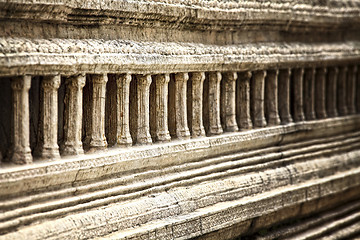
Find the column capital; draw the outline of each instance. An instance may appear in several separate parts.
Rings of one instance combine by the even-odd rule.
[[[249,80],[252,76],[252,72],[250,71],[245,71],[243,72],[242,72],[238,74],[238,78],[241,80]]]
[[[169,83],[170,79],[170,78],[169,74],[159,74],[154,76],[156,83],[162,84],[166,84]]]
[[[190,73],[191,77],[191,79],[194,83],[194,81],[198,81],[203,82],[205,79],[205,72],[192,72],[194,73]]]
[[[92,73],[91,78],[93,82],[93,83],[98,84],[103,84],[107,83],[108,79],[107,74],[93,74]]]
[[[189,79],[189,74],[187,73],[176,73],[175,76],[175,81],[188,81]]]
[[[228,81],[232,82],[230,81],[236,81],[238,77],[238,76],[237,72],[226,72],[224,73],[223,74],[224,80],[230,82]]]
[[[59,87],[61,82],[61,78],[60,75],[54,75],[52,76],[44,76],[41,85],[42,83],[42,88],[48,90],[57,90]]]
[[[86,78],[85,74],[81,74],[73,76],[66,77],[66,78],[65,82],[68,87],[73,88],[82,88],[84,87],[86,82]]]
[[[31,76],[27,75],[23,76],[13,77],[11,83],[11,88],[14,90],[20,91],[21,90],[29,90],[31,86]]]
[[[147,75],[137,75],[138,85],[138,86],[145,87],[150,87],[152,80],[152,79],[150,74],[145,74]]]

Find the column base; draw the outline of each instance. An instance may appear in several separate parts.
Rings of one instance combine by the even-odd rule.
[[[80,155],[84,154],[84,149],[83,151],[82,145],[75,146],[71,144],[64,144],[64,146],[61,152],[61,155],[65,155],[63,156],[70,155]]]
[[[145,135],[147,136],[143,136],[137,137],[137,140],[136,145],[151,145],[152,143],[152,139],[150,135]]]
[[[244,120],[240,120],[240,130],[249,130],[253,128],[253,125],[250,119],[242,119]]]
[[[254,126],[257,127],[266,127],[267,125],[266,119],[264,118],[260,119],[255,119],[254,122]]]
[[[279,117],[269,117],[267,124],[269,126],[276,126],[281,124],[281,121]]]
[[[324,112],[320,112],[322,113],[317,114],[317,119],[323,119],[327,118],[327,114]]]
[[[311,113],[306,116],[306,120],[315,120],[316,119],[315,114],[316,113]]]
[[[91,139],[89,145],[89,151],[104,150],[107,148],[107,144],[106,140],[97,140]]]
[[[305,121],[305,115],[303,114],[298,114],[300,115],[295,115],[294,118],[295,123],[296,122],[300,122]]]
[[[56,159],[60,158],[59,149],[57,148],[43,148],[41,151],[41,156],[42,158],[51,159]]]
[[[202,126],[202,128],[196,128],[192,129],[192,138],[201,137],[207,136],[206,135],[205,130]]]
[[[161,142],[169,142],[171,140],[171,136],[170,136],[169,132],[160,132],[162,133],[157,133],[156,140],[156,141]]]
[[[218,135],[223,133],[223,130],[221,126],[212,126],[214,127],[210,127],[209,131],[209,135]]]
[[[226,126],[225,129],[226,132],[237,132],[239,130],[237,125],[229,125],[231,126]]]
[[[186,140],[190,139],[190,132],[188,128],[180,130],[178,130],[176,132],[177,138],[182,140]]]
[[[293,120],[291,116],[287,116],[283,118],[281,122],[282,125],[289,124],[289,123],[293,123]]]
[[[328,111],[328,117],[337,117],[338,115],[337,111]]]
[[[121,147],[128,147],[132,146],[132,139],[130,135],[129,136],[119,137],[117,139],[116,146]]]
[[[13,151],[10,156],[11,156],[10,159],[11,162],[17,164],[29,164],[33,162],[33,159],[31,154],[31,150],[29,149],[25,150],[27,151],[21,152],[23,151],[19,151],[13,150]]]

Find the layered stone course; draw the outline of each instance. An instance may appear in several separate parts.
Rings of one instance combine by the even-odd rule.
[[[134,1],[84,1],[64,0],[54,1],[0,0],[0,87],[0,96],[7,99],[0,106],[0,112],[11,120],[0,116],[0,239],[234,239],[240,237],[253,239],[294,238],[349,238],[358,236],[358,225],[353,223],[359,218],[360,143],[360,0],[300,1],[286,0],[266,1],[254,0],[238,1],[172,0]]]

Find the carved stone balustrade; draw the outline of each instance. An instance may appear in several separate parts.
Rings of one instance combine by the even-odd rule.
[[[291,0],[195,1],[162,0],[144,1],[107,0],[99,1],[67,0],[48,1],[9,0],[0,2],[0,239],[20,239],[218,239],[318,239],[359,239],[360,187],[360,5],[359,0],[300,1]]]

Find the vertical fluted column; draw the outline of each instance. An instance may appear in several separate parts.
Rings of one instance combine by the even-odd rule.
[[[357,69],[358,71],[357,66],[352,66],[348,68],[347,88],[347,95],[346,93],[347,98],[347,102],[348,114],[355,114],[356,112],[356,108],[355,104],[356,98],[356,87]]]
[[[251,87],[251,111],[253,115],[253,122],[255,127],[265,127],[267,123],[266,122],[264,111],[264,104],[265,84],[266,71],[262,70],[261,71],[257,71],[253,72],[252,82]]]
[[[176,91],[175,94],[176,124],[176,134],[179,139],[188,139],[190,138],[190,134],[187,121],[187,106],[186,102],[187,92],[187,82],[189,78],[189,77],[188,73],[178,73],[176,74],[175,75],[175,87]]]
[[[360,113],[360,72],[359,70],[357,74],[356,89],[356,101],[357,113]]]
[[[324,66],[323,68],[318,68],[316,71],[316,84],[315,90],[316,88],[315,99],[315,109],[316,115],[318,119],[323,119],[327,117],[326,110],[326,76],[327,70]]]
[[[132,146],[132,140],[130,132],[129,121],[129,105],[130,87],[130,83],[132,79],[131,74],[124,74],[120,75],[116,75],[117,93],[117,135],[116,137],[118,146]]]
[[[348,68],[346,67],[341,67],[339,68],[338,83],[338,111],[339,115],[343,116],[347,114],[348,113],[346,97],[347,93],[346,91],[347,89],[346,84],[347,78],[347,74]]]
[[[152,80],[151,75],[138,75],[137,78],[137,95],[138,105],[137,138],[137,143],[140,144],[150,144],[152,143],[151,134],[150,136],[149,107],[150,87]]]
[[[251,129],[253,125],[252,124],[250,112],[250,80],[253,74],[249,71],[245,71],[247,72],[243,72],[239,73],[238,78],[238,89],[237,93],[238,93],[237,104],[238,122],[241,130],[242,129]]]
[[[100,74],[96,75],[90,75],[91,80],[93,85],[92,102],[91,117],[91,129],[89,147],[94,150],[99,149],[106,149],[107,145],[105,134],[105,103],[106,89],[106,85],[108,78],[106,74]]]
[[[225,125],[225,131],[229,132],[233,132],[238,131],[238,128],[236,120],[236,83],[237,77],[238,77],[236,72],[228,72],[223,74],[224,89],[222,113]]]
[[[310,68],[305,70],[304,87],[304,93],[305,105],[304,103],[305,116],[306,120],[314,120],[315,118],[315,70],[314,68]]]
[[[289,69],[284,69],[279,71],[279,84],[278,88],[279,104],[279,112],[282,125],[283,124],[287,124],[293,122],[292,117],[290,111],[290,88],[291,70]]]
[[[13,93],[12,95],[13,103],[13,122],[12,143],[11,162],[18,164],[24,164],[32,162],[32,158],[30,146],[30,130],[29,107],[29,91],[31,84],[31,76],[23,76],[19,77],[16,77],[12,79],[11,85]]]
[[[337,83],[338,75],[339,71],[337,67],[331,67],[333,68],[329,68],[328,75],[327,84],[326,103],[327,111],[327,115],[330,117],[336,117],[338,116],[337,107]]]
[[[272,126],[281,124],[280,123],[280,119],[278,111],[278,70],[269,70],[267,72],[265,84],[265,105],[266,109],[267,121],[268,125]]]
[[[194,72],[196,73],[191,73],[190,77],[192,82],[192,115],[191,127],[192,137],[198,137],[205,136],[205,131],[203,123],[203,83],[205,79],[205,73],[203,72]]]
[[[221,124],[220,113],[220,85],[222,77],[222,76],[220,72],[212,72],[210,73],[209,74],[209,134],[212,135],[217,135],[222,133],[223,132]]]
[[[294,104],[293,102],[294,110],[294,115],[293,117],[296,122],[305,121],[304,108],[303,88],[303,84],[304,70],[303,68],[293,69],[294,96]]]
[[[85,75],[80,75],[67,78],[65,84],[66,84],[65,107],[65,113],[64,136],[64,148],[62,152],[63,155],[77,155],[83,153],[82,139],[82,120],[83,112],[82,108],[83,102],[83,87],[85,86],[86,80]]]
[[[170,78],[169,74],[160,74],[162,75],[157,75],[155,76],[156,92],[156,140],[162,142],[166,142],[171,140],[171,139],[168,128],[168,84],[170,80]]]
[[[51,159],[59,157],[59,148],[57,143],[58,123],[58,89],[60,85],[61,79],[59,74],[55,76],[44,76],[42,83],[43,98],[42,107],[42,122],[40,131],[42,134],[42,144],[40,149],[40,153],[41,157],[46,158],[51,158]]]

